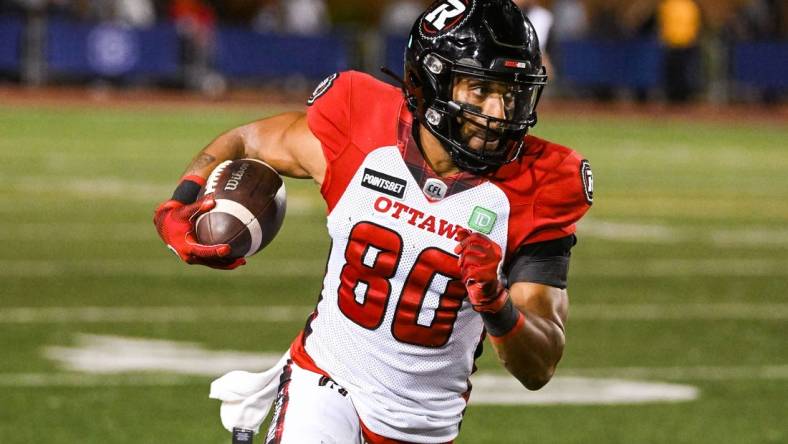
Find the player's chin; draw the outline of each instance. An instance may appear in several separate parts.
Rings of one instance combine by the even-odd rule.
[[[468,139],[467,146],[475,151],[481,151],[483,150],[487,152],[495,151],[498,149],[500,142],[499,138],[490,139],[479,135],[473,135]]]

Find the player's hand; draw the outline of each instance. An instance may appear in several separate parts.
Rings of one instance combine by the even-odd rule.
[[[508,293],[498,278],[498,265],[502,258],[502,252],[500,246],[484,235],[465,231],[460,233],[458,238],[460,242],[455,249],[455,253],[460,255],[459,264],[462,280],[466,287],[469,299],[477,312],[483,312],[494,313],[500,311],[504,306],[508,298]]]
[[[212,209],[216,205],[212,196],[208,195],[197,201],[188,205],[176,200],[169,200],[161,204],[155,211],[153,221],[160,236],[170,249],[183,261],[190,264],[198,264],[218,269],[231,270],[247,263],[243,258],[235,259],[225,258],[230,254],[231,248],[228,244],[212,245],[203,245],[198,243],[194,234],[194,224],[198,216]]]

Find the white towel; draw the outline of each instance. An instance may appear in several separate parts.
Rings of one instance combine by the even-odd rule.
[[[235,428],[241,428],[259,433],[259,428],[264,421],[276,397],[282,370],[291,356],[288,351],[273,368],[261,373],[253,373],[242,371],[233,371],[212,382],[209,398],[222,400],[220,414],[223,426],[230,432]]]

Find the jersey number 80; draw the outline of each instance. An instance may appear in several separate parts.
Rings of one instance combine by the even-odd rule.
[[[404,283],[396,308],[392,325],[392,334],[396,340],[409,344],[428,347],[441,347],[447,343],[465,295],[457,263],[459,257],[432,246],[420,252]],[[346,317],[362,327],[371,330],[377,330],[382,324],[392,292],[390,279],[396,275],[402,253],[403,241],[399,234],[389,229],[370,222],[360,222],[352,228],[345,254],[346,263],[342,268],[338,293],[339,308]],[[419,314],[434,280],[439,274],[449,279],[444,292],[440,296],[433,320],[429,325],[419,324]],[[356,294],[363,289],[363,301],[359,301]],[[370,263],[369,256],[374,258]]]

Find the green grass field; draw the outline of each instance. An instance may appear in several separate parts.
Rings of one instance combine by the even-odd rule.
[[[0,107],[0,412],[0,444],[48,443],[53,444],[230,443],[218,419],[218,402],[206,398],[212,376],[135,371],[87,375],[52,360],[51,347],[74,347],[88,335],[191,342],[213,351],[282,352],[303,325],[306,312],[280,318],[264,316],[266,307],[308,307],[316,301],[327,245],[323,206],[315,187],[309,182],[288,181],[290,208],[284,227],[274,244],[238,272],[224,273],[179,264],[160,242],[151,223],[153,207],[169,195],[188,159],[218,132],[273,111],[262,108],[198,108],[105,109],[85,107]],[[599,405],[470,406],[458,443],[788,443],[788,207],[788,127],[765,124],[683,122],[663,119],[573,117],[543,114],[536,134],[574,147],[591,159],[595,171],[596,204],[579,229],[580,242],[573,255],[567,348],[557,376],[615,378],[690,385],[699,389],[698,399],[682,402]],[[489,351],[478,362],[482,372],[503,372]],[[217,306],[238,315],[210,316]]]

